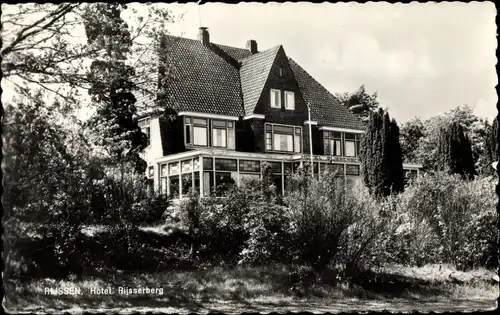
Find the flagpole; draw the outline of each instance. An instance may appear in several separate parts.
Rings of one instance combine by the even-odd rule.
[[[310,159],[311,165],[310,163],[311,170],[311,174],[312,178],[314,176],[313,163],[313,152],[312,147],[313,149],[312,140],[312,127],[310,111],[310,104],[309,102],[307,103],[308,113],[309,129],[310,155]]]

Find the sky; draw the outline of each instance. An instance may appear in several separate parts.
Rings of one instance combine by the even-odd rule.
[[[296,61],[332,93],[352,92],[364,84],[369,93],[377,92],[380,106],[388,109],[391,115],[401,122],[417,116],[423,119],[446,112],[460,105],[467,104],[473,107],[477,115],[491,119],[496,113],[497,97],[495,87],[498,81],[495,67],[496,61],[496,11],[493,3],[434,3],[418,4],[359,3],[315,4],[302,2],[279,4],[241,3],[236,5],[211,3],[199,6],[195,4],[173,4],[168,6],[176,16],[184,16],[169,28],[171,34],[196,39],[199,25],[208,27],[211,41],[215,43],[244,48],[247,40],[252,39],[257,41],[259,50],[264,50],[282,44],[287,55]]]

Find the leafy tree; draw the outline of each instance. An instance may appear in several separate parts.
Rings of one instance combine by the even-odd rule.
[[[378,111],[371,114],[366,133],[361,142],[361,152],[360,157],[362,165],[363,175],[363,180],[369,189],[371,193],[378,197],[387,196],[392,192],[399,192],[404,189],[402,164],[401,147],[399,141],[399,129],[395,120],[391,120],[387,111],[380,109]]]
[[[132,162],[137,172],[144,172],[145,166],[139,154],[147,145],[146,135],[142,133],[134,117],[137,110],[135,106],[136,99],[133,93],[137,88],[132,79],[135,73],[134,68],[126,64],[127,56],[129,54],[132,43],[131,36],[126,23],[120,16],[125,6],[114,3],[99,3],[94,6],[88,7],[86,13],[88,17],[85,26],[88,43],[91,46],[99,47],[104,52],[104,56],[92,62],[88,76],[93,83],[89,91],[92,99],[98,106],[96,114],[90,123],[96,129],[101,136],[102,143],[108,150],[111,156],[119,161],[125,161]]]
[[[439,161],[438,147],[440,134],[440,130],[455,122],[461,125],[465,133],[469,135],[474,165],[479,166],[478,162],[484,151],[484,140],[486,129],[486,121],[476,116],[473,112],[473,108],[467,105],[459,106],[444,114],[432,117],[423,122],[425,128],[424,137],[420,138],[418,148],[416,151],[416,160],[424,165],[424,169],[433,170],[437,170],[440,168]]]
[[[423,122],[418,118],[416,117],[403,124],[400,131],[401,149],[404,162],[408,162],[409,163],[417,161],[417,152],[419,144],[420,139],[425,136],[425,128]]]
[[[6,116],[3,122],[3,172],[4,180],[2,204],[5,210],[4,221],[6,239],[7,267],[17,266],[12,262],[30,257],[19,253],[28,249],[30,242],[26,246],[26,238],[30,238],[26,231],[39,237],[52,239],[52,252],[58,260],[58,266],[65,266],[69,258],[74,252],[74,240],[85,218],[91,187],[88,182],[93,180],[93,174],[87,172],[89,160],[88,148],[80,133],[65,127],[57,115],[65,105],[57,103],[47,104],[43,99],[43,94],[37,93],[34,101],[27,99],[6,106]],[[12,274],[11,268],[8,274]]]
[[[351,93],[335,94],[336,97],[342,105],[348,108],[365,122],[369,120],[370,113],[374,111],[378,108],[379,104],[377,100],[377,92],[370,94],[367,93],[364,84],[359,89]]]
[[[75,35],[85,29],[85,25],[95,21],[94,15],[88,13],[97,10],[93,7],[103,6],[97,3],[63,3],[59,4],[45,3],[23,3],[21,4],[2,4],[2,38],[1,63],[2,75],[8,88],[24,96],[35,99],[30,91],[40,88],[61,99],[68,106],[79,106],[81,102],[81,89],[88,89],[95,83],[87,75],[87,62],[100,56],[105,45],[88,45]],[[127,19],[129,23],[130,39],[133,44],[131,48],[137,70],[134,79],[144,94],[151,96],[156,93],[156,83],[151,78],[156,68],[156,59],[151,57],[156,50],[160,36],[165,33],[169,23],[173,22],[174,18],[163,4],[132,4],[127,7]]]
[[[471,143],[468,137],[464,132],[463,127],[457,122],[453,122],[448,127],[440,129],[440,135],[438,149],[438,163],[440,169],[447,171],[453,174],[459,174],[464,178],[472,179],[476,175],[472,153]]]

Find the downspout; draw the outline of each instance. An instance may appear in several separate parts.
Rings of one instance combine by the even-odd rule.
[[[314,177],[313,164],[313,153],[312,134],[312,126],[310,112],[310,104],[308,101],[307,105],[308,111],[309,128],[309,132],[310,150],[310,159],[311,165],[310,163],[311,171],[311,176]]]

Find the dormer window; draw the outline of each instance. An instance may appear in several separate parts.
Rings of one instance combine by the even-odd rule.
[[[208,126],[207,119],[204,119],[187,117],[185,119],[185,145],[205,146],[209,145],[208,144]]]
[[[217,119],[210,119],[191,117],[185,117],[184,120],[184,142],[187,147],[198,146],[209,146],[222,148],[235,149],[235,125],[234,121],[221,120]]]
[[[280,90],[272,89],[270,91],[270,106],[273,108],[281,108],[281,95]]]
[[[294,110],[295,108],[295,103],[294,92],[289,91],[285,91],[285,108],[288,110]]]
[[[212,120],[212,147],[219,147],[231,149],[234,149],[235,145],[235,139],[234,121]]]

